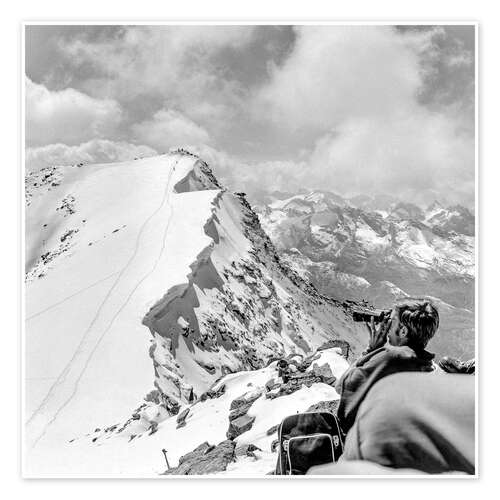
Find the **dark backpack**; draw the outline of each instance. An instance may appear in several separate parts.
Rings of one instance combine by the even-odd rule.
[[[328,412],[308,412],[288,416],[281,423],[278,430],[278,459],[275,474],[280,475],[304,475],[310,467],[326,463],[337,462],[343,451],[343,437],[335,415]]]

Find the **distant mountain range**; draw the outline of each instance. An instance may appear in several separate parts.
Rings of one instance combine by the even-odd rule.
[[[441,314],[441,329],[431,345],[439,355],[454,355],[467,358],[474,355],[475,216],[466,208],[461,206],[444,207],[436,202],[424,209],[410,203],[401,202],[390,196],[362,196],[346,199],[332,192],[315,191],[284,197],[284,193],[275,193],[257,208],[262,225],[285,261],[301,275],[310,280],[322,293],[338,299],[366,300],[379,307],[389,307],[396,298],[407,296],[431,296],[437,304]]]

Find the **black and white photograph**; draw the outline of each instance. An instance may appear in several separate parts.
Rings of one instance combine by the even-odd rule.
[[[24,22],[22,26],[22,265],[22,475],[27,478],[257,478],[338,477],[431,478],[477,477],[477,234],[477,148],[478,22],[407,22]]]

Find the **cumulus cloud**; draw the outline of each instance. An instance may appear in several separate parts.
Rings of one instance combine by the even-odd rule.
[[[238,156],[226,152],[207,145],[201,145],[190,148],[207,162],[223,185],[234,191],[243,191],[250,195],[254,200],[258,200],[260,195],[277,190],[298,191],[311,185],[307,172],[309,167],[306,162],[298,161],[275,160],[267,161],[247,161]]]
[[[334,28],[325,26],[303,26],[297,28],[297,38],[292,52],[283,65],[272,69],[270,82],[261,89],[257,101],[257,110],[270,109],[273,118],[288,127],[299,128],[310,126],[321,129],[327,129],[337,125],[345,119],[360,116],[377,116],[388,117],[391,113],[414,103],[422,78],[418,55],[432,44],[432,32],[401,35],[391,27],[375,26],[339,26]]]
[[[318,188],[327,185],[332,189],[344,194],[376,194],[391,193],[403,199],[425,205],[437,198],[446,203],[463,203],[474,205],[474,138],[468,135],[459,133],[451,120],[437,113],[429,113],[415,110],[411,115],[403,114],[393,116],[390,121],[381,121],[365,118],[348,119],[332,134],[326,134],[318,140],[308,162],[309,186]]]
[[[294,49],[282,66],[272,68],[270,82],[261,88],[256,97],[256,110],[261,113],[268,108],[271,119],[283,127],[295,132],[315,131],[316,139],[304,169],[297,169],[304,186],[312,188],[328,188],[344,194],[355,193],[398,192],[412,201],[426,202],[438,193],[445,199],[473,202],[474,164],[474,136],[464,130],[462,117],[453,112],[451,107],[431,110],[420,102],[419,96],[433,67],[425,63],[436,58],[435,39],[443,36],[442,29],[401,33],[390,27],[305,27],[297,28],[298,35]]]
[[[168,100],[176,108],[188,113],[192,119],[202,119],[214,126],[224,122],[220,116],[227,116],[241,100],[242,87],[228,74],[230,69],[217,59],[221,52],[240,49],[252,42],[255,26],[126,26],[112,37],[90,40],[83,35],[72,40],[61,41],[59,49],[69,65],[76,69],[89,66],[93,69],[92,75],[80,83],[89,94],[102,98],[111,94],[121,102],[129,103],[138,98],[152,100]]]
[[[206,144],[210,143],[210,136],[206,130],[194,122],[177,111],[169,109],[161,109],[154,114],[152,118],[132,126],[132,132],[136,139],[159,150],[164,151],[172,147],[178,147],[187,146],[191,144]]]
[[[116,101],[109,99],[96,99],[69,87],[60,91],[52,91],[43,85],[34,82],[26,77],[26,142],[28,146],[38,146],[56,142],[60,142],[71,145],[80,143],[86,140],[98,137],[104,137],[116,129],[122,117],[122,110]]]
[[[25,157],[26,167],[26,171],[34,171],[48,166],[59,165],[69,165],[79,163],[101,163],[125,161],[140,157],[145,157],[155,155],[156,151],[148,146],[142,145],[137,145],[121,141],[116,142],[108,140],[96,139],[74,146],[58,143],[44,146],[27,148]]]

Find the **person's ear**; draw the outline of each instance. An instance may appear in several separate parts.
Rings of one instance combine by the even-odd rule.
[[[401,325],[398,333],[401,338],[406,339],[408,332],[407,326]]]

